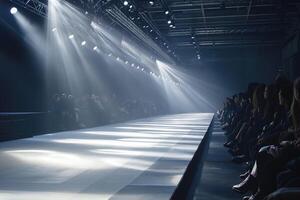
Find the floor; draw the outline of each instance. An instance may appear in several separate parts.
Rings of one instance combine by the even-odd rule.
[[[0,143],[0,199],[27,200],[86,200],[102,199],[107,200],[152,200],[169,199],[173,193],[194,154],[207,131],[214,114],[204,113],[192,113],[157,117],[90,129],[63,132],[38,136],[31,138]]]
[[[232,185],[236,184],[240,181],[239,176],[242,169],[240,165],[235,164],[231,162],[231,157],[227,150],[223,145],[226,139],[218,121],[215,121],[209,144],[208,153],[204,157],[202,166],[202,173],[197,177],[199,181],[196,184],[195,194],[194,195],[193,200],[237,200],[241,199],[241,196],[231,190]]]

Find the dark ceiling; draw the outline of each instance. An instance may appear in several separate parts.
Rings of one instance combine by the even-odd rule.
[[[287,0],[282,1],[276,0],[183,0],[161,0],[156,2],[153,6],[148,3],[144,11],[155,25],[170,43],[174,45],[176,52],[181,55],[188,51],[190,55],[195,56],[208,49],[236,47],[261,46],[280,46],[284,40],[285,32],[293,27],[299,19],[299,12],[300,0],[291,1]],[[177,28],[170,28],[167,22],[170,18]],[[167,9],[170,13],[168,15],[164,14]]]
[[[138,38],[143,41],[148,38],[171,56],[182,62],[188,63],[197,62],[203,58],[202,55],[209,51],[217,51],[232,48],[254,47],[261,46],[279,47],[283,45],[288,33],[293,32],[299,22],[300,0],[155,0],[151,1],[141,0],[127,0],[128,4],[124,3],[124,0],[68,0],[84,10],[88,11],[93,16],[110,19],[113,25],[121,26],[131,32]],[[125,21],[119,20],[121,15],[129,18]],[[13,1],[26,2],[29,0],[10,0]],[[30,0],[39,2],[40,0]]]

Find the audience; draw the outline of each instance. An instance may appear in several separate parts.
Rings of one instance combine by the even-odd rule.
[[[217,112],[228,140],[224,145],[233,156],[232,161],[246,166],[246,170],[239,176],[244,180],[232,187],[233,190],[245,195],[242,199],[249,200],[271,200],[280,199],[289,200],[300,199],[300,78],[296,79],[293,83],[283,76],[279,75],[275,80],[273,84],[267,85],[256,83],[249,84],[247,91],[227,98],[222,109]]]
[[[52,131],[65,130],[69,130],[73,129],[97,126],[105,124],[118,122],[126,120],[134,119],[142,117],[146,117],[153,116],[158,114],[158,109],[156,105],[152,102],[146,100],[140,99],[130,99],[119,101],[118,100],[115,94],[108,96],[104,96],[100,97],[94,94],[84,96],[77,98],[70,94],[62,93],[62,94],[54,94],[50,103],[50,109],[51,123],[50,127]]]

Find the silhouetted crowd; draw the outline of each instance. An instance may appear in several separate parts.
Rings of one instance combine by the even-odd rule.
[[[257,83],[253,83],[249,84],[247,91],[227,98],[223,108],[217,112],[228,141],[224,145],[233,156],[232,161],[244,165],[246,169],[239,177],[243,180],[238,184],[234,185],[231,189],[244,195],[243,199],[248,200],[300,200],[300,77],[293,82],[281,75],[276,78],[272,84],[268,85]]]
[[[50,105],[50,112],[51,120],[52,124],[50,125],[52,130],[66,130],[82,128],[89,127],[98,126],[111,123],[114,123],[137,118],[154,116],[158,114],[158,109],[156,105],[152,102],[146,100],[138,99],[130,99],[119,101],[116,96],[117,95],[105,96],[100,97],[94,94],[84,96],[77,98],[70,94],[63,93],[61,94],[55,94],[52,98]]]

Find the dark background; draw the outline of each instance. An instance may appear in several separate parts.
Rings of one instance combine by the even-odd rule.
[[[282,71],[292,79],[299,75],[300,68],[299,49],[300,45],[299,36],[299,22],[295,30],[287,30],[280,36],[282,39],[280,44],[268,46],[264,45],[246,46],[236,46],[214,47],[203,50],[201,56],[201,61],[195,61],[185,65],[189,58],[181,51],[182,61],[179,65],[183,70],[193,74],[202,81],[213,86],[210,94],[201,93],[217,107],[219,107],[225,97],[246,89],[248,82],[264,82],[268,83],[273,80],[278,71]],[[0,4],[0,85],[1,89],[0,104],[0,111],[42,111],[46,110],[45,101],[45,87],[43,70],[41,68],[41,64],[36,61],[33,53],[26,42],[24,42],[22,33],[18,30],[14,20],[9,12],[11,5],[10,3],[1,1]],[[44,19],[34,15],[24,10],[19,9],[34,21],[42,26]]]

